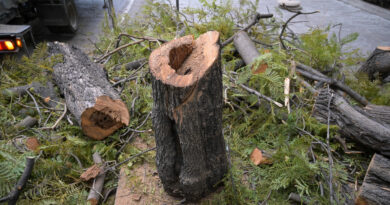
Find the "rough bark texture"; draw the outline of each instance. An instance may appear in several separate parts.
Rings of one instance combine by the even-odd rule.
[[[329,91],[325,89],[320,91],[315,104],[313,116],[323,123],[327,123],[329,97],[331,97],[331,123],[336,124],[340,127],[340,131],[343,135],[350,136],[358,142],[386,156],[390,156],[390,126],[386,122],[381,120],[388,118],[382,111],[384,106],[369,105],[362,109],[358,107],[354,107],[349,104],[347,100],[331,90]],[[390,110],[387,106],[385,110]]]
[[[369,166],[365,177],[362,185],[360,188],[356,202],[357,205],[386,205],[390,203],[390,159],[387,158],[379,154],[375,154],[372,159]]]
[[[152,80],[154,105],[153,110],[153,123],[157,147],[156,161],[159,175],[166,191],[172,195],[183,196],[188,200],[196,200],[214,190],[227,171],[228,166],[222,129],[222,109],[223,105],[222,92],[222,74],[220,60],[219,32],[211,31],[202,35],[195,41],[191,35],[170,41],[154,51],[151,55],[149,61]]]
[[[373,52],[368,58],[364,64],[363,64],[359,70],[359,72],[363,72],[368,74],[370,79],[373,80],[376,76],[374,75],[378,74],[383,79],[384,79],[390,75],[390,47],[377,47]]]
[[[118,93],[111,85],[108,81],[106,73],[103,68],[91,61],[86,54],[79,49],[69,46],[65,44],[56,42],[57,43],[49,43],[49,53],[54,54],[63,54],[63,62],[56,64],[53,69],[54,79],[60,90],[60,92],[64,94],[67,106],[69,110],[75,117],[82,128],[84,134],[94,139],[101,140],[110,135],[124,125],[128,125],[129,121],[129,114],[126,105],[121,101]]]

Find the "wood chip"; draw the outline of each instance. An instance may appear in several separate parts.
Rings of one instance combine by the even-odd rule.
[[[267,164],[272,164],[272,163],[268,158],[264,156],[263,152],[259,149],[258,148],[254,148],[254,149],[251,154],[250,157],[251,160],[254,165]]]
[[[84,181],[89,181],[89,180],[94,178],[98,176],[100,172],[101,171],[100,166],[99,166],[95,164],[94,165],[90,167],[84,172],[80,175],[80,179]]]
[[[140,201],[142,196],[141,194],[132,194],[131,197],[132,200],[136,201]]]

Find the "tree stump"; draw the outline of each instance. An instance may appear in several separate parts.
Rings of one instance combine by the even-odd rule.
[[[156,159],[159,176],[165,189],[170,195],[183,196],[188,200],[196,200],[215,189],[227,171],[228,167],[222,128],[222,110],[223,106],[222,89],[222,75],[220,57],[219,32],[211,31],[201,35],[196,41],[192,35],[172,40],[153,51],[149,59],[150,70],[152,77],[152,83],[154,104],[153,111],[153,124],[157,147]]]
[[[65,99],[69,111],[75,116],[85,135],[93,139],[102,140],[124,125],[128,125],[129,121],[129,113],[127,107],[120,99],[119,93],[111,86],[107,79],[107,75],[103,68],[91,61],[86,54],[76,47],[72,47],[62,43],[54,42],[56,43],[49,43],[49,52],[52,54],[59,54],[63,55],[63,62],[56,64],[53,68],[54,79]]]
[[[375,79],[375,75],[379,73],[379,77],[383,79],[387,78],[390,74],[390,47],[378,46],[368,58],[364,64],[363,64],[359,70],[359,72],[367,73],[370,79],[371,80]]]
[[[362,185],[360,188],[355,204],[360,205],[384,205],[389,204],[390,200],[390,159],[376,153],[372,158]]]

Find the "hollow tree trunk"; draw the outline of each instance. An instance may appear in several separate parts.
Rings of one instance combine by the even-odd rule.
[[[153,111],[153,123],[157,147],[157,153],[156,157],[158,172],[165,189],[170,195],[183,196],[188,200],[196,200],[215,189],[215,185],[220,182],[227,170],[227,161],[222,128],[222,109],[223,105],[222,92],[222,75],[220,57],[219,32],[211,31],[202,35],[195,41],[192,36],[187,36],[170,41],[154,51],[151,55],[149,60],[152,82],[154,104]]]
[[[375,74],[379,74],[379,76],[383,79],[384,79],[390,75],[390,47],[388,47],[378,46],[368,58],[364,64],[363,64],[359,70],[359,72],[363,72],[368,74],[369,77],[372,81],[375,77]]]
[[[340,132],[344,135],[349,136],[353,139],[369,148],[389,157],[390,155],[390,127],[386,122],[381,120],[389,117],[380,112],[383,107],[387,110],[390,108],[384,106],[375,106],[369,105],[362,109],[358,107],[354,107],[349,104],[346,99],[331,90],[329,94],[325,88],[319,92],[316,100],[313,113],[313,116],[323,123],[327,123],[329,97],[331,97],[330,115],[331,115],[331,124],[337,124],[340,128]],[[333,97],[330,96],[333,94]]]
[[[49,52],[52,54],[63,54],[63,62],[56,64],[53,69],[54,79],[56,83],[65,97],[66,103],[69,110],[76,118],[85,135],[97,140],[101,140],[110,135],[124,125],[128,125],[129,121],[129,114],[126,105],[121,101],[118,93],[107,80],[107,76],[103,68],[91,61],[85,53],[78,49],[65,44],[56,42],[57,43],[49,43]]]
[[[355,204],[360,205],[384,205],[389,204],[390,200],[390,159],[387,158],[379,154],[375,154],[372,158],[362,185],[360,188],[357,199]]]

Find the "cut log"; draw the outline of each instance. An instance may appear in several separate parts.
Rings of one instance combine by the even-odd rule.
[[[360,67],[359,72],[367,73],[370,79],[373,80],[376,76],[376,74],[379,74],[379,77],[383,79],[387,78],[390,74],[390,47],[378,46],[368,58],[364,64]]]
[[[129,113],[125,104],[121,101],[118,93],[111,85],[107,79],[107,75],[103,68],[91,61],[86,54],[76,47],[71,47],[62,43],[54,42],[56,43],[49,43],[49,53],[54,54],[63,54],[63,62],[56,64],[53,69],[54,79],[56,83],[65,97],[67,107],[71,113],[75,116],[85,135],[93,139],[102,140],[113,133],[122,126],[129,124]]]
[[[134,70],[138,68],[142,65],[144,65],[142,64],[148,60],[146,58],[142,58],[125,64],[123,65],[119,65],[114,67],[114,70],[118,70],[122,68],[123,67],[127,70]]]
[[[188,200],[195,200],[213,191],[226,173],[228,166],[222,127],[222,110],[223,106],[222,89],[222,74],[220,58],[219,32],[211,31],[201,35],[196,41],[192,35],[173,40],[153,51],[149,59],[150,71],[152,75],[152,84],[154,105],[153,110],[153,124],[157,147],[156,159],[159,176],[165,189],[170,195],[183,196]]]
[[[368,105],[367,108],[362,109],[358,107],[352,107],[346,99],[331,90],[329,91],[323,88],[319,93],[314,106],[313,116],[323,123],[327,123],[329,98],[331,97],[330,116],[331,114],[331,123],[339,126],[341,134],[348,136],[367,147],[380,153],[386,156],[390,156],[390,126],[380,120],[388,117],[377,117],[381,114],[379,109],[384,106],[372,106]],[[389,110],[388,106],[386,109]]]
[[[38,120],[36,118],[29,116],[26,117],[21,121],[14,126],[17,128],[29,128],[35,125],[36,123],[37,125]]]
[[[379,154],[374,154],[368,168],[362,185],[360,188],[357,199],[355,204],[360,205],[385,205],[389,204],[390,200],[390,159],[387,158]]]

